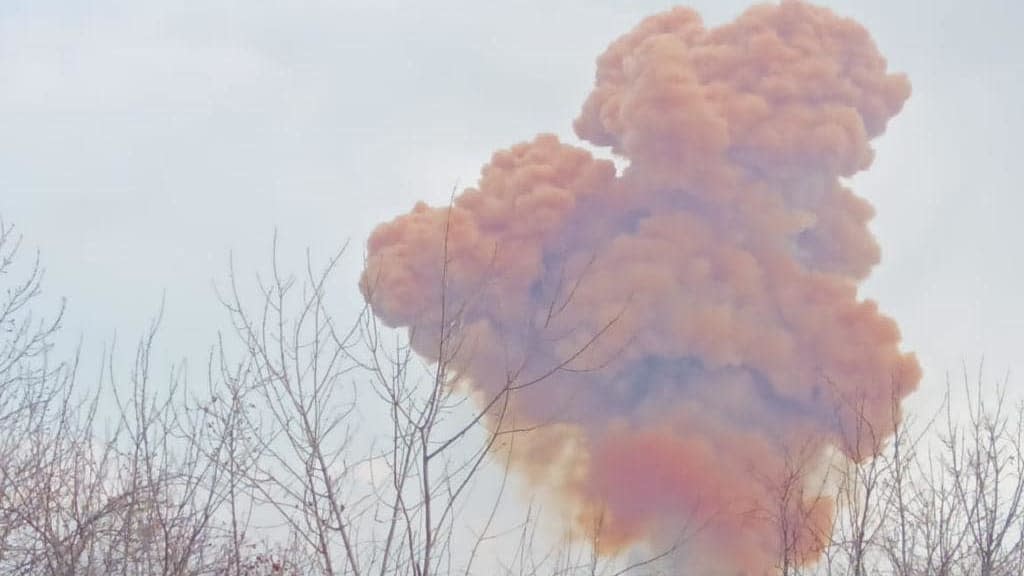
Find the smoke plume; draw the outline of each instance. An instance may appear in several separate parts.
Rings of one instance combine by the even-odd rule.
[[[362,289],[374,312],[390,326],[411,328],[416,352],[438,362],[443,334],[459,333],[458,355],[444,359],[481,401],[511,390],[509,409],[490,426],[538,427],[523,438],[512,465],[529,481],[556,491],[575,511],[579,532],[601,523],[601,552],[614,553],[634,544],[657,542],[700,519],[703,548],[714,565],[747,575],[772,573],[785,546],[800,563],[814,561],[833,513],[831,500],[796,489],[780,506],[781,484],[795,462],[819,462],[834,450],[862,460],[860,435],[885,438],[899,421],[898,402],[916,388],[921,372],[914,355],[901,352],[898,326],[858,293],[858,285],[879,260],[880,251],[867,226],[874,209],[840,181],[872,164],[871,142],[901,108],[911,89],[904,75],[891,74],[868,34],[859,24],[798,1],[751,8],[731,23],[708,29],[696,12],[682,8],[652,16],[618,39],[598,58],[595,85],[573,126],[578,137],[623,159],[619,166],[548,134],[497,152],[483,170],[478,184],[456,196],[448,208],[423,205],[377,228],[369,240]],[[780,521],[799,528],[790,540],[780,535]]]

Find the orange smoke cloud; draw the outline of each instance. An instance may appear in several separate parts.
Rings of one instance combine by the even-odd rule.
[[[872,163],[871,139],[880,135],[911,92],[906,77],[889,72],[865,29],[824,9],[793,1],[750,9],[732,23],[708,30],[696,12],[680,8],[648,18],[614,42],[597,61],[596,84],[574,125],[577,136],[624,158],[624,169],[547,134],[495,154],[476,185],[457,196],[450,207],[416,206],[412,212],[379,226],[370,237],[362,288],[375,313],[391,326],[413,328],[415,351],[436,362],[442,316],[456,310],[464,345],[452,367],[484,398],[543,376],[543,381],[515,390],[511,417],[518,423],[547,424],[543,445],[528,441],[515,464],[533,481],[552,484],[580,510],[581,525],[600,511],[605,551],[655,539],[694,518],[699,510],[714,512],[705,536],[718,564],[754,575],[772,571],[781,545],[776,527],[749,511],[769,509],[775,494],[766,479],[781,474],[795,448],[823,458],[830,448],[855,445],[845,437],[862,417],[876,436],[892,433],[891,402],[913,392],[922,374],[914,355],[901,352],[899,328],[856,290],[879,259],[879,249],[867,227],[874,209],[839,181]],[[833,513],[827,499],[793,503],[808,534],[821,534]],[[560,478],[544,469],[571,445],[572,461]],[[797,542],[803,561],[816,557],[815,538]]]

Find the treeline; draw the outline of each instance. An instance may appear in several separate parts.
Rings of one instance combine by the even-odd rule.
[[[367,309],[345,323],[333,316],[326,296],[340,253],[319,266],[308,260],[301,275],[283,273],[274,257],[270,274],[244,287],[232,269],[220,297],[231,326],[212,347],[202,379],[190,381],[185,370],[153,367],[157,320],[136,345],[127,371],[108,352],[101,375],[82,375],[79,357],[60,358],[54,347],[61,331],[62,309],[43,317],[42,266],[25,251],[15,228],[0,221],[0,573],[15,575],[399,575],[502,574],[513,575],[680,574],[686,557],[699,554],[700,522],[634,563],[599,555],[600,526],[581,541],[545,539],[541,512],[507,497],[509,476],[484,476],[488,459],[508,458],[517,433],[529,433],[503,421],[518,383],[511,372],[506,387],[472,405],[453,383],[458,355],[466,352],[456,308],[438,323],[439,362],[423,366],[409,347],[409,336],[384,329]],[[778,501],[761,503],[750,521],[771,522],[778,527],[779,562],[764,574],[1004,576],[1024,574],[1024,418],[1003,384],[987,390],[981,377],[964,376],[965,404],[948,401],[931,415],[905,418],[894,401],[895,436],[875,435],[865,419],[848,435],[859,443],[838,448],[833,463],[812,462],[795,452],[785,475],[768,480]],[[835,502],[834,524],[823,529],[799,517],[823,498]]]

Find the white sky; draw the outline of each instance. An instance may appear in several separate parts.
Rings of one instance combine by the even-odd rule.
[[[341,273],[343,301],[358,305],[356,282],[366,236],[376,223],[407,211],[416,199],[444,203],[454,184],[470,185],[493,151],[550,130],[573,142],[570,125],[591,85],[594,59],[614,37],[671,3],[655,1],[462,2],[334,1],[203,0],[167,2],[131,0],[0,0],[0,214],[20,227],[48,267],[48,295],[69,297],[68,333],[89,343],[137,337],[165,294],[167,303],[162,342],[169,354],[200,359],[224,320],[211,286],[224,277],[232,249],[243,277],[268,262],[271,234],[278,228],[286,260],[299,261],[306,245],[322,256],[349,239],[353,244]],[[877,164],[854,184],[878,208],[874,228],[883,247],[883,262],[864,288],[903,326],[907,348],[918,352],[926,368],[922,396],[939,394],[945,372],[984,357],[994,373],[1017,368],[1024,328],[1024,235],[1018,134],[1024,133],[1024,36],[1019,30],[1024,8],[1010,0],[906,2],[849,0],[825,3],[867,25],[893,69],[909,73],[915,93],[878,146]],[[692,3],[711,25],[733,18],[748,2],[703,0]]]

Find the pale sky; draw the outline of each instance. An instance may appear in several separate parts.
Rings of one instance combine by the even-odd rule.
[[[300,263],[304,246],[324,256],[349,239],[351,246],[340,275],[341,316],[354,312],[361,299],[355,285],[366,237],[375,224],[409,210],[417,199],[443,204],[456,184],[470,186],[493,151],[549,131],[575,143],[570,126],[591,86],[595,59],[609,42],[648,15],[673,5],[660,1],[470,2],[327,1],[204,0],[167,2],[128,0],[1,0],[0,5],[0,215],[19,226],[31,246],[40,248],[47,270],[48,297],[68,296],[68,337],[97,347],[116,332],[121,340],[137,337],[166,294],[163,343],[168,354],[200,360],[225,321],[212,288],[226,274],[229,251],[245,279],[269,261],[270,236],[277,227],[285,261]],[[823,3],[867,26],[893,70],[907,72],[915,91],[877,146],[877,163],[853,182],[856,192],[870,199],[879,212],[872,226],[883,248],[883,261],[863,289],[903,326],[906,349],[917,351],[926,369],[921,395],[939,394],[945,372],[984,358],[993,372],[1024,369],[1019,357],[1024,339],[1024,268],[1016,252],[1023,245],[1020,147],[1015,135],[1024,132],[1024,36],[1019,30],[1024,8],[1009,0],[907,2],[848,0]],[[705,0],[690,2],[711,26],[735,17],[749,2]]]

